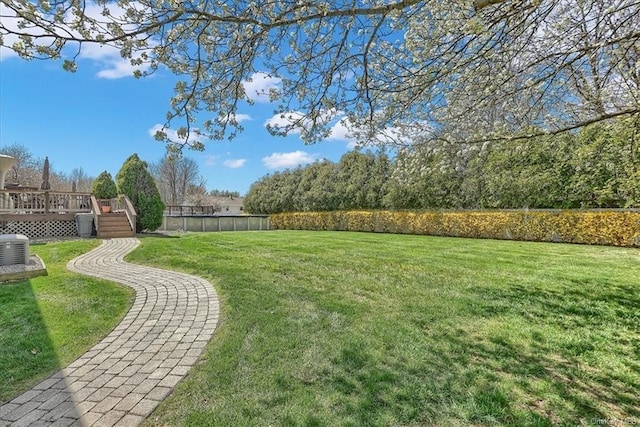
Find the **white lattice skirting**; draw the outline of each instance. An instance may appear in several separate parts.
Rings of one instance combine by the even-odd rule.
[[[50,237],[65,237],[78,236],[78,232],[75,220],[50,220],[48,221],[0,221],[0,232],[3,234],[20,234],[28,236],[30,239]]]

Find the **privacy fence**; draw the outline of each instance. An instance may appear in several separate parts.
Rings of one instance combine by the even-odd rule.
[[[355,211],[289,213],[275,214],[270,217],[270,229],[287,229],[353,231],[416,234],[425,235],[534,241],[640,247],[640,210],[504,210],[498,211]]]
[[[210,216],[194,215],[196,216],[164,216],[162,225],[159,231],[183,231],[202,232],[225,231],[251,231],[268,230],[270,227],[270,220],[268,215],[244,215],[234,216],[230,215]]]

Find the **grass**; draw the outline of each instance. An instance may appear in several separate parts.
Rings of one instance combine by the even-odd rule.
[[[133,297],[133,291],[115,284],[66,271],[67,261],[94,248],[99,242],[95,240],[64,242],[30,246],[30,251],[39,255],[45,262],[49,275],[11,283],[0,284],[0,403],[13,398],[74,360],[96,343],[116,325],[129,307]]]
[[[222,298],[222,323],[199,364],[145,423],[149,425],[370,426],[411,425],[567,425],[640,421],[637,393],[640,388],[640,252],[636,249],[378,234],[286,231],[280,232],[188,234],[175,238],[143,238],[143,244],[128,260],[192,273],[210,279]]]

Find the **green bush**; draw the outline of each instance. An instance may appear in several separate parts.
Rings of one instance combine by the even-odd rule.
[[[147,168],[147,163],[139,159],[138,155],[133,153],[123,164],[116,176],[117,187],[121,193],[126,195],[131,201],[137,213],[136,222],[136,232],[149,231],[153,231],[162,225],[164,205],[155,182]]]
[[[98,199],[109,199],[116,198],[118,194],[117,188],[115,183],[110,173],[104,171],[93,181],[92,188],[92,192],[94,196]]]

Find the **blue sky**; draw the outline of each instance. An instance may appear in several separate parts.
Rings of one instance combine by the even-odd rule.
[[[18,143],[24,145],[37,157],[48,157],[54,170],[67,173],[80,166],[93,177],[105,170],[115,175],[126,158],[135,152],[146,162],[156,162],[165,155],[165,145],[152,137],[153,129],[163,123],[176,80],[170,72],[162,69],[149,78],[137,79],[131,77],[131,67],[114,52],[97,47],[84,51],[76,74],[63,71],[61,62],[47,61],[27,61],[17,57],[6,49],[0,50],[0,147]],[[233,190],[244,194],[252,183],[265,174],[325,158],[336,162],[352,146],[344,134],[344,130],[338,124],[329,140],[315,145],[305,145],[296,134],[284,138],[271,136],[264,126],[269,121],[278,120],[273,113],[275,106],[256,94],[254,105],[243,105],[238,112],[245,130],[232,141],[206,141],[204,152],[185,150],[184,154],[198,163],[200,173],[206,180],[208,189]],[[257,74],[252,84],[247,87],[249,93],[256,93],[276,83]]]

